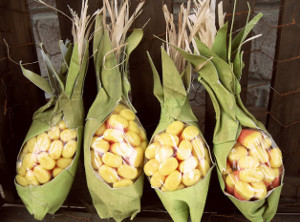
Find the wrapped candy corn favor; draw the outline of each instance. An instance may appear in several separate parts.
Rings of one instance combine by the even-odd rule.
[[[73,29],[74,41],[74,45],[67,41],[64,43],[60,40],[59,45],[61,50],[62,58],[61,70],[58,74],[53,67],[48,57],[41,47],[41,51],[48,71],[49,83],[45,78],[26,69],[21,64],[21,68],[25,76],[40,88],[51,96],[50,101],[35,112],[33,116],[33,121],[23,143],[19,154],[17,158],[15,184],[18,194],[24,203],[29,213],[33,215],[35,219],[42,220],[47,213],[54,214],[61,206],[65,200],[71,188],[75,175],[81,147],[83,133],[84,115],[82,96],[82,89],[88,63],[89,54],[88,50],[89,26],[92,22],[93,16],[88,19],[86,13],[82,13],[80,20],[77,14],[73,14],[73,25],[77,27],[86,27],[82,30]],[[86,12],[87,6],[87,2],[83,0],[82,11]]]
[[[149,55],[149,59],[152,67],[154,79],[154,93],[161,105],[161,114],[160,121],[145,152],[145,158],[144,173],[148,178],[151,185],[155,190],[162,202],[164,206],[174,221],[187,221],[189,217],[194,221],[200,221],[203,213],[212,169],[214,165],[211,159],[210,152],[202,134],[197,125],[197,120],[192,111],[189,103],[188,96],[189,81],[186,82],[182,79],[190,79],[191,72],[189,64],[180,76],[173,61],[165,51],[161,48],[163,74],[163,86],[160,82],[159,76]]]
[[[208,33],[209,29],[205,29],[205,25],[198,30],[201,40],[194,38],[196,45],[195,54],[187,53],[183,50],[177,47],[178,52],[189,62],[193,65],[198,74],[198,80],[206,89],[212,101],[216,114],[216,123],[213,140],[214,146],[214,154],[216,158],[218,175],[221,188],[228,197],[244,215],[249,221],[271,221],[276,212],[281,190],[283,185],[284,169],[281,152],[271,136],[267,131],[262,123],[256,120],[254,116],[245,108],[240,96],[241,90],[241,86],[239,82],[244,65],[242,59],[243,52],[241,48],[251,30],[263,15],[260,12],[251,21],[247,21],[245,26],[233,39],[232,34],[233,27],[228,31],[228,23],[220,22],[220,28],[216,34]],[[212,36],[215,38],[209,38],[210,41],[203,41],[209,39],[204,36]],[[192,27],[199,28],[192,23]]]
[[[143,190],[144,176],[142,172],[144,161],[144,151],[148,144],[145,131],[137,117],[136,112],[129,99],[130,84],[127,78],[127,66],[130,55],[140,42],[143,36],[143,31],[139,29],[134,29],[127,38],[127,31],[135,16],[134,14],[128,23],[129,14],[129,1],[124,1],[120,6],[114,5],[113,1],[103,1],[103,7],[102,11],[104,15],[100,15],[96,18],[94,39],[93,45],[95,70],[96,74],[98,90],[97,96],[89,110],[86,121],[84,139],[84,158],[86,175],[88,188],[90,192],[94,206],[101,219],[111,218],[117,221],[121,221],[128,217],[132,219],[141,211],[141,198]],[[105,15],[107,8],[114,8],[113,13],[118,13],[111,17],[109,22],[101,17]],[[143,1],[138,5],[135,13],[139,14]]]
[[[174,222],[188,221],[190,217],[192,222],[201,221],[207,195],[210,180],[211,172],[214,166],[207,144],[198,126],[197,121],[190,106],[188,94],[191,80],[191,65],[186,62],[169,44],[173,44],[177,45],[186,51],[190,51],[188,39],[193,39],[192,34],[188,38],[187,23],[191,1],[187,1],[186,8],[182,3],[178,17],[183,18],[182,24],[186,24],[177,31],[173,22],[173,16],[168,10],[166,6],[162,6],[167,26],[166,51],[162,46],[161,51],[162,77],[162,82],[149,54],[148,55],[153,74],[154,82],[154,94],[160,102],[161,108],[161,114],[159,123],[145,151],[145,159],[144,172],[148,179],[151,186],[156,192]]]

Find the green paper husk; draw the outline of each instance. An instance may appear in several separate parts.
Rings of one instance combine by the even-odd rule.
[[[161,105],[161,114],[159,123],[151,139],[150,143],[155,136],[166,129],[173,121],[178,120],[190,125],[198,127],[197,120],[192,111],[189,101],[188,94],[191,76],[191,66],[188,64],[186,68],[182,74],[179,73],[174,63],[162,47],[161,51],[163,84],[162,86],[159,75],[148,53],[148,56],[153,73],[154,83],[154,93]],[[210,157],[212,165],[204,178],[193,186],[179,190],[164,192],[155,188],[156,192],[172,219],[176,222],[187,221],[190,216],[192,221],[201,221],[202,216],[205,205],[211,174],[214,167],[214,163]],[[205,141],[201,131],[200,132],[201,138]]]
[[[214,146],[213,150],[216,159],[218,176],[221,188],[224,193],[236,206],[244,215],[249,221],[271,221],[276,212],[281,191],[283,184],[284,168],[281,177],[281,185],[270,191],[267,197],[263,199],[254,201],[242,201],[225,192],[225,184],[222,176],[222,172],[226,171],[226,167],[227,157],[230,151],[236,142],[243,127],[248,127],[254,129],[262,130],[265,134],[272,138],[265,128],[263,124],[255,119],[253,115],[246,109],[241,100],[240,94],[241,90],[241,86],[238,80],[241,76],[243,66],[242,57],[242,52],[240,52],[240,46],[252,28],[262,15],[258,14],[250,23],[251,29],[249,30],[248,24],[233,41],[233,45],[238,51],[233,63],[228,64],[224,58],[227,59],[227,53],[226,44],[222,46],[222,43],[226,43],[227,31],[227,25],[220,29],[218,33],[212,50],[200,41],[196,40],[200,55],[195,55],[189,54],[177,48],[181,55],[196,68],[199,75],[198,79],[206,89],[210,96],[216,113],[216,123],[213,140]],[[224,47],[224,49],[219,49],[219,47]]]
[[[77,43],[73,46],[68,42],[64,43],[60,40],[60,46],[63,59],[60,73],[56,73],[49,59],[42,49],[42,54],[47,66],[50,84],[42,77],[26,69],[20,64],[24,75],[41,89],[48,93],[52,94],[50,101],[35,112],[33,116],[33,121],[22,145],[23,147],[28,140],[50,129],[51,126],[54,126],[63,119],[66,123],[66,127],[77,130],[77,148],[76,153],[70,166],[63,170],[60,174],[50,181],[42,185],[36,186],[31,186],[23,187],[15,182],[15,184],[18,194],[24,203],[29,213],[33,215],[35,219],[42,220],[47,213],[54,214],[61,206],[65,200],[71,188],[75,175],[81,148],[84,119],[84,113],[82,97],[82,90],[88,62],[88,44],[86,47],[81,65],[79,65]],[[69,94],[64,89],[68,87],[72,90]],[[75,81],[68,81],[69,78],[75,78]],[[22,150],[19,151],[18,159]]]
[[[123,64],[119,64],[112,50],[112,44],[108,32],[105,28],[100,28],[102,19],[100,16],[96,19],[95,30],[100,30],[95,32],[94,41],[94,51],[97,50],[94,56],[94,61],[98,87],[98,93],[88,113],[85,126],[84,141],[84,158],[86,175],[88,188],[90,192],[94,206],[99,216],[103,219],[112,218],[116,221],[121,221],[129,217],[132,219],[141,211],[141,206],[140,201],[143,191],[144,176],[142,173],[133,184],[127,187],[119,188],[112,188],[97,175],[91,164],[91,154],[90,149],[92,138],[96,131],[112,112],[115,107],[120,103],[124,104],[135,113],[136,111],[129,101],[128,94],[130,90],[130,85],[127,76],[127,66],[129,57],[131,53],[137,46],[140,42],[143,36],[143,31],[140,29],[135,29],[126,40],[126,58]],[[102,63],[105,54],[105,64]]]

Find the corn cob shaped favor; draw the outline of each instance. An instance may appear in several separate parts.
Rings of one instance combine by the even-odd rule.
[[[136,112],[130,101],[129,97],[130,85],[127,77],[128,61],[131,53],[138,45],[142,39],[144,32],[140,29],[135,29],[127,36],[127,32],[135,17],[141,12],[141,8],[144,2],[139,3],[132,17],[129,16],[129,1],[127,0],[118,5],[114,5],[119,1],[103,1],[103,13],[96,18],[95,29],[95,33],[93,43],[93,53],[98,90],[97,95],[88,113],[85,126],[84,145],[84,158],[87,183],[96,211],[101,219],[111,218],[117,221],[121,221],[128,217],[132,219],[141,211],[141,198],[143,190],[144,175],[142,172],[144,161],[144,151],[148,143],[145,131],[137,117]],[[109,13],[110,19],[105,18]],[[110,11],[113,7],[114,11]]]
[[[250,21],[247,20],[246,26],[232,39],[232,26],[228,32],[228,23],[220,22],[220,28],[216,34],[208,32],[205,27],[208,23],[198,30],[201,40],[195,38],[195,54],[187,53],[177,47],[178,52],[189,62],[192,64],[198,74],[198,79],[203,85],[207,91],[212,101],[216,114],[216,123],[213,140],[214,144],[214,154],[216,158],[218,175],[221,188],[224,193],[236,206],[247,219],[251,221],[269,221],[274,217],[277,208],[281,190],[283,185],[284,167],[282,163],[282,155],[280,150],[261,122],[257,121],[253,115],[245,108],[240,96],[241,90],[241,86],[239,82],[242,74],[243,65],[241,47],[250,31],[263,15],[259,13]],[[192,28],[198,29],[199,25],[191,24]],[[210,36],[212,41],[207,42],[205,37]],[[232,25],[234,24],[234,10]]]
[[[191,66],[169,44],[174,44],[186,51],[190,51],[189,44],[193,34],[188,37],[187,24],[187,19],[189,15],[192,2],[188,1],[186,5],[182,4],[178,17],[184,19],[178,23],[179,28],[177,31],[173,22],[173,16],[168,10],[166,6],[162,6],[166,22],[167,29],[166,50],[162,47],[161,52],[162,76],[162,82],[149,54],[148,55],[153,74],[154,84],[154,93],[161,105],[161,114],[159,123],[155,131],[145,152],[145,159],[144,172],[148,177],[149,182],[151,186],[156,192],[174,222],[186,221],[201,221],[207,195],[211,173],[212,169],[214,165],[211,159],[210,151],[197,123],[197,119],[194,115],[189,102],[189,98],[188,94],[191,80]]]
[[[38,220],[42,220],[47,213],[54,214],[61,206],[65,200],[71,188],[75,175],[81,147],[84,119],[84,114],[82,96],[82,89],[88,63],[89,54],[88,50],[89,26],[94,18],[87,16],[87,1],[83,1],[82,9],[80,17],[72,10],[74,30],[73,28],[74,46],[68,40],[64,43],[60,40],[59,45],[61,50],[62,58],[61,69],[59,73],[55,71],[48,57],[41,46],[42,55],[47,66],[49,82],[44,78],[26,69],[20,64],[24,75],[35,84],[51,96],[49,102],[34,113],[33,121],[24,141],[17,159],[17,174],[15,178],[15,185],[19,195],[29,212]]]

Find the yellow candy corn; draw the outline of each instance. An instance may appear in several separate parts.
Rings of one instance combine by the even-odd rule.
[[[179,168],[180,172],[185,173],[191,171],[192,171],[197,167],[198,163],[198,161],[196,157],[192,156],[191,157],[183,161],[179,164]]]
[[[148,161],[144,166],[144,171],[147,176],[151,176],[152,175],[156,172],[157,172],[160,164],[159,164],[158,160],[154,159],[152,159]]]
[[[201,159],[199,162],[199,167],[202,177],[205,177],[210,168],[210,160],[205,158],[206,159]]]
[[[71,166],[72,161],[73,160],[69,158],[65,158],[61,157],[63,158],[58,159],[56,163],[58,167],[62,168],[63,169],[67,168],[70,164]]]
[[[110,148],[111,152],[117,155],[119,155],[123,157],[129,157],[133,154],[134,150],[135,149],[128,144],[129,143],[122,142],[120,143],[116,143],[112,144]]]
[[[195,170],[189,171],[183,174],[182,180],[183,184],[187,186],[191,186],[197,183],[201,178],[201,173],[199,169],[193,169]]]
[[[35,167],[33,171],[35,176],[40,183],[43,184],[49,181],[50,181],[51,177],[51,173],[45,169],[40,165],[39,165]]]
[[[46,170],[50,170],[54,168],[56,164],[55,160],[52,159],[49,154],[45,152],[41,152],[37,157],[41,167],[42,167]]]
[[[166,177],[162,175],[158,172],[154,173],[150,180],[151,187],[156,188],[158,188],[162,186],[164,182],[165,178]]]
[[[259,162],[257,158],[252,156],[244,156],[239,159],[238,164],[239,169],[246,169],[255,168],[259,166]]]
[[[50,147],[51,142],[47,134],[48,133],[43,133],[37,136],[37,145],[39,150],[42,151],[47,151]]]
[[[92,167],[96,170],[98,170],[102,164],[102,162],[101,158],[99,154],[93,150],[91,150],[91,161]]]
[[[179,145],[179,147],[177,151],[177,158],[180,160],[185,160],[191,156],[192,150],[192,144],[187,140],[182,140]]]
[[[131,158],[132,161],[129,161],[134,163],[132,165],[135,167],[141,167],[143,163],[144,157],[144,150],[141,148],[139,147],[135,149]]]
[[[109,152],[105,153],[102,157],[102,160],[107,166],[117,168],[115,167],[119,167],[122,163],[122,158],[119,156]]]
[[[98,171],[99,174],[104,181],[108,183],[114,183],[118,181],[119,179],[119,177],[116,170],[104,164],[104,165],[101,166]]]
[[[248,153],[247,149],[243,146],[241,144],[237,143],[231,150],[228,156],[229,161],[232,162],[238,161],[241,157],[244,157],[248,155]]]
[[[189,126],[187,127],[183,130],[183,131],[181,135],[182,138],[190,141],[192,140],[200,134],[200,132],[198,128],[194,126]]]
[[[269,152],[270,160],[270,164],[272,168],[277,168],[281,166],[282,164],[282,154],[279,148],[274,148],[267,151]]]
[[[266,197],[267,193],[267,190],[265,184],[262,182],[253,182],[255,183],[251,183],[251,185],[254,191],[254,198],[258,199],[262,199]]]
[[[157,142],[155,142],[151,144],[146,148],[145,152],[145,156],[147,159],[151,159],[155,158],[155,156],[160,147],[160,144]]]
[[[164,184],[164,188],[168,191],[171,191],[176,190],[180,183],[181,183],[182,177],[181,173],[177,170],[176,170],[170,174],[165,180]]]
[[[110,146],[109,142],[108,142],[105,140],[98,137],[93,137],[91,144],[91,148],[93,149],[99,153],[103,154],[104,153],[108,151]]]
[[[134,112],[129,109],[124,109],[120,111],[119,115],[126,119],[126,120],[131,121],[135,120],[135,116]]]
[[[158,142],[163,145],[166,146],[177,147],[179,143],[179,138],[175,135],[164,133],[157,135],[154,140],[154,142]]]
[[[109,117],[108,122],[109,129],[110,128],[116,129],[123,130],[128,127],[128,121],[126,119],[119,115],[113,114]]]
[[[76,151],[77,147],[77,141],[73,140],[69,140],[65,145],[62,151],[62,156],[65,158],[72,158],[74,155]]]
[[[53,177],[55,177],[60,174],[63,170],[62,168],[56,167],[53,169]]]
[[[242,170],[239,172],[239,176],[240,180],[247,182],[253,183],[254,182],[259,182],[263,180],[264,176],[264,174],[257,168],[253,169],[248,169]]]
[[[26,142],[26,146],[28,147],[28,152],[32,153],[37,152],[38,148],[37,145],[37,141],[36,137],[34,137],[30,139]]]
[[[55,160],[60,158],[62,153],[63,147],[63,142],[59,140],[55,140],[51,143],[49,153],[51,158]]]
[[[77,138],[77,134],[76,129],[66,129],[62,131],[60,135],[60,139],[65,143],[66,143],[70,140],[75,140]]]
[[[105,123],[101,124],[100,126],[96,131],[94,135],[95,136],[99,137],[102,136],[106,128],[105,125]]]
[[[184,123],[183,123],[180,121],[176,121],[172,122],[168,127],[167,126],[166,133],[171,134],[178,135],[176,136],[180,135],[184,127]]]
[[[127,164],[123,164],[119,167],[118,167],[117,171],[120,176],[126,179],[132,179],[132,180],[136,178],[138,174],[138,172],[136,168],[128,165]]]
[[[25,178],[26,179],[26,183],[29,185],[39,185],[39,182],[33,172],[34,171],[29,170],[31,171],[27,171]]]
[[[119,130],[115,129],[106,129],[103,135],[104,139],[108,141],[115,142],[122,142],[124,137],[123,136],[123,132]]]
[[[128,108],[126,106],[122,104],[118,104],[114,110],[113,113],[115,114],[119,114],[122,110]]]
[[[140,133],[140,129],[136,122],[134,121],[129,121],[128,127],[128,131],[130,131],[134,132],[138,134]]]
[[[52,127],[47,133],[48,135],[51,140],[58,140],[60,137],[60,130],[58,126],[54,126],[56,127]]]
[[[168,159],[169,158],[174,154],[173,148],[169,146],[163,146],[159,148],[156,153],[155,158],[161,163]]]
[[[26,187],[24,186],[28,186],[27,181],[26,183],[26,178],[22,176],[18,175],[16,177],[16,182],[20,185]]]
[[[128,142],[133,146],[135,147],[140,145],[141,141],[139,135],[136,133],[131,131],[127,131],[129,132],[126,132],[126,136],[125,137]]]
[[[57,126],[58,126],[61,131],[65,130],[67,127],[64,121],[63,120],[59,122]]]
[[[166,160],[160,165],[159,169],[159,173],[166,176],[167,175],[171,174],[174,170],[176,170],[178,166],[178,162],[176,158],[172,157]]]
[[[113,184],[113,188],[118,188],[125,187],[129,186],[133,184],[133,181],[128,179],[122,179],[114,183]]]

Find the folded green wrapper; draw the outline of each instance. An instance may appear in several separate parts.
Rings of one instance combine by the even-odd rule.
[[[161,114],[159,123],[150,141],[159,133],[165,130],[173,121],[178,120],[190,125],[198,127],[197,120],[193,113],[189,103],[188,93],[191,79],[191,67],[189,64],[181,75],[179,73],[174,63],[162,47],[161,51],[162,63],[162,68],[163,86],[161,83],[159,75],[148,53],[148,57],[152,68],[154,80],[154,93],[161,105]],[[178,222],[185,221],[190,217],[192,221],[201,221],[202,216],[205,205],[211,174],[214,164],[213,164],[204,178],[193,186],[179,190],[163,192],[161,190],[155,189],[164,206],[174,221]],[[200,135],[204,140],[204,137],[200,131]]]
[[[94,42],[94,61],[98,87],[98,92],[95,100],[88,113],[85,127],[84,140],[84,158],[87,183],[94,205],[99,216],[103,219],[112,218],[116,221],[121,221],[129,217],[133,219],[137,213],[141,211],[141,206],[140,201],[143,190],[144,175],[142,173],[139,177],[132,185],[122,188],[112,188],[97,175],[91,164],[91,155],[90,148],[92,139],[96,131],[112,112],[115,107],[121,102],[127,105],[132,111],[136,112],[129,100],[128,95],[130,89],[130,85],[127,76],[127,66],[129,57],[131,53],[137,46],[140,42],[143,36],[143,31],[139,29],[135,29],[126,40],[126,50],[125,48],[126,57],[122,64],[119,65],[113,50],[111,41],[107,30],[101,27],[102,19],[99,15],[96,20]]]
[[[283,183],[284,170],[281,179],[281,185],[270,191],[268,196],[264,199],[253,201],[241,201],[229,194],[225,192],[225,184],[222,176],[222,172],[226,171],[227,156],[236,142],[243,127],[247,127],[262,130],[266,135],[270,136],[263,124],[255,119],[244,106],[240,97],[241,87],[239,80],[242,74],[243,63],[242,58],[241,46],[246,37],[251,30],[263,14],[260,13],[249,22],[229,45],[227,49],[227,23],[218,31],[212,50],[199,40],[196,40],[197,45],[200,55],[192,55],[178,49],[182,56],[195,67],[199,75],[198,80],[203,84],[210,96],[216,113],[216,123],[213,140],[214,146],[214,152],[217,162],[217,169],[220,185],[222,190],[244,215],[248,219],[252,221],[270,221],[274,216],[276,212]],[[228,56],[229,54],[235,56],[232,64]],[[228,53],[229,48],[231,51]]]
[[[25,76],[40,88],[52,96],[49,102],[34,113],[33,117],[33,121],[27,134],[22,146],[31,138],[45,132],[57,124],[63,119],[69,129],[77,129],[77,148],[76,153],[70,166],[65,169],[57,176],[50,181],[42,185],[36,186],[30,186],[24,187],[14,182],[19,195],[29,212],[38,220],[42,220],[47,213],[54,214],[61,206],[65,200],[71,188],[75,175],[81,147],[84,118],[84,114],[82,98],[82,89],[88,61],[88,44],[80,64],[79,60],[77,43],[73,46],[68,42],[64,43],[60,40],[60,47],[63,59],[60,73],[56,73],[49,59],[43,50],[41,51],[47,66],[50,84],[42,77],[26,69],[21,65],[22,71]],[[18,158],[22,151],[21,149]]]

